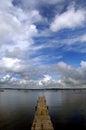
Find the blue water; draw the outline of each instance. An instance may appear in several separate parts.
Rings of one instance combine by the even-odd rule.
[[[22,91],[14,90],[5,90],[4,92],[0,92],[0,130],[30,130],[34,116],[35,108],[37,101],[38,97],[43,95],[44,96],[46,97],[47,104],[50,114],[53,125],[55,130],[70,130],[68,129],[72,130],[76,128],[77,129],[81,128],[82,130],[86,130],[86,90],[60,90],[56,91],[50,90],[36,90],[32,91],[30,90],[26,91],[20,90]]]

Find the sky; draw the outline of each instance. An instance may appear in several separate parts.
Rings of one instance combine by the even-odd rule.
[[[45,87],[47,88],[52,87],[56,88],[61,87],[86,87],[86,0],[29,0],[0,0],[0,87],[10,87],[37,88],[41,88]]]

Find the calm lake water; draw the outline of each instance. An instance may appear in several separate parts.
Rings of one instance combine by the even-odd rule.
[[[20,90],[22,91],[14,90],[5,90],[4,92],[0,92],[0,130],[30,130],[31,128],[32,123],[34,115],[36,103],[37,103],[37,100],[40,95],[42,96],[42,95],[46,97],[47,104],[50,114],[54,127],[55,130],[65,130],[63,129],[70,130],[68,129],[72,130],[76,128],[77,129],[81,128],[82,130],[86,130],[86,90],[60,90],[56,91],[50,90],[45,91],[43,90],[39,90],[29,91],[31,90],[26,91]]]

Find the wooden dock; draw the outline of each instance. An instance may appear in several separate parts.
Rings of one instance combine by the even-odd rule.
[[[54,130],[50,117],[47,106],[46,105],[46,101],[44,96],[40,96],[42,97],[39,97],[37,104],[37,105],[34,118],[31,130]]]

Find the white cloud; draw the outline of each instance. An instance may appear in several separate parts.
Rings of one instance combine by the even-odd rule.
[[[63,0],[29,0],[31,1],[25,0],[21,0],[21,1],[23,8],[28,8],[26,9],[31,8],[31,9],[39,7],[40,5],[47,4],[54,4],[65,1]]]
[[[59,74],[60,72],[62,82],[64,82],[65,86],[72,87],[81,87],[86,85],[86,73],[85,75],[86,71],[86,61],[81,61],[80,65],[82,66],[76,68],[61,62],[57,65],[58,69]]]
[[[6,74],[3,78],[5,81],[10,79],[12,77],[8,74]]]
[[[33,37],[37,36],[38,34],[38,30],[36,26],[36,23],[42,20],[42,17],[37,9],[28,9],[28,11],[17,6],[14,6],[12,2],[12,0],[1,0],[0,3],[0,59],[0,68],[2,68],[2,70],[6,72],[10,71],[14,73],[15,72],[20,72],[25,70],[25,66],[27,68],[29,68],[29,64],[33,65],[31,64],[34,64],[28,61],[30,61],[29,57],[39,49],[41,48],[37,46],[34,47],[33,45],[34,43]],[[20,60],[21,61],[17,62],[14,64],[15,59],[16,59]],[[27,58],[28,56],[28,60],[27,62]],[[4,64],[4,65],[2,64],[3,62]],[[19,59],[24,59],[22,60]]]
[[[69,29],[73,28],[72,29],[76,27],[81,26],[84,24],[85,20],[85,16],[86,12],[85,11],[81,9],[82,10],[78,9],[80,10],[76,10],[72,7],[70,8],[65,12],[63,12],[63,13],[59,15],[59,14],[56,15],[54,20],[53,21],[50,26],[50,29],[54,32],[59,31],[59,30],[67,28]]]
[[[27,75],[30,77],[32,77],[31,73],[32,73],[32,68],[30,67],[34,65],[26,60],[24,60],[12,57],[4,57],[0,59],[0,73],[6,74],[10,73],[14,74],[13,75],[17,73],[17,74],[21,74],[22,76],[25,75],[24,78],[26,76],[29,71],[30,73]],[[35,71],[33,73],[35,73],[36,69]]]
[[[86,61],[81,61],[81,63],[80,64],[82,69],[85,68],[86,70]]]
[[[73,87],[71,88],[82,87],[86,87],[86,61],[81,61],[80,66],[81,67],[76,67],[76,68],[63,62],[59,62],[59,63],[55,65],[51,65],[49,69],[49,67],[47,68],[46,67],[45,73],[47,69],[47,75],[48,73],[52,73],[55,77],[55,75],[59,78],[55,79],[55,80],[50,77],[49,81],[48,79],[47,81],[45,76],[39,83],[39,85],[46,87],[49,87],[54,88],[52,87],[59,88],[68,88],[66,87],[70,88]]]
[[[27,40],[25,41],[29,40],[28,41],[30,40],[31,41],[30,39],[37,34],[37,30],[35,25],[31,23],[30,19],[28,18],[25,23],[15,15],[11,14],[12,13],[4,12],[0,11],[0,26],[1,24],[0,29],[0,43],[6,42],[12,40],[10,41],[14,41],[16,44],[16,40],[19,44],[18,40],[19,42]],[[21,11],[21,14],[25,13]],[[28,44],[32,44],[30,43],[28,42]],[[18,12],[16,9],[17,13],[18,13]],[[29,17],[28,15],[27,17]]]
[[[43,20],[42,19],[41,15],[40,15],[38,10],[35,9],[26,11],[18,7],[14,6],[13,7],[12,0],[1,0],[0,3],[1,3],[0,6],[0,45],[1,45],[0,49],[1,55],[6,56],[8,56],[8,52],[9,53],[9,57],[14,57],[19,58],[24,55],[25,57],[25,53],[28,52],[28,56],[32,53],[31,51],[35,48],[31,46],[34,42],[33,37],[37,35],[38,33],[38,31],[36,27],[35,23],[41,21],[39,20]],[[18,50],[18,52],[15,52],[15,50]]]
[[[39,81],[39,85],[45,85],[46,83],[46,85],[50,83],[51,81],[52,83],[52,77],[48,75],[44,75],[44,78],[43,79]]]
[[[74,37],[75,38],[68,39],[66,39],[63,41],[69,45],[74,44],[77,42],[86,42],[86,34],[82,34],[82,35]]]
[[[43,81],[46,82],[52,79],[52,77],[48,75],[44,75],[44,77]]]
[[[0,9],[8,9],[6,8],[12,7],[12,2],[11,4],[12,0],[0,0]]]
[[[16,59],[18,58],[14,59],[5,57],[3,57],[1,61],[2,65],[3,65],[9,68],[12,67],[14,67],[15,64],[20,62],[20,60]]]
[[[48,1],[44,0],[32,0],[30,1],[20,0],[23,1],[24,6],[31,7],[27,9],[22,8],[22,9],[17,6],[18,5],[14,6],[13,7],[12,0],[1,0],[0,3],[0,46],[0,74],[3,74],[2,78],[0,78],[0,83],[4,83],[2,84],[6,85],[8,84],[11,88],[12,85],[20,87],[27,87],[31,88],[36,86],[36,88],[43,87],[71,87],[82,86],[86,84],[86,62],[84,61],[81,62],[80,67],[75,68],[63,62],[59,62],[58,64],[48,66],[38,66],[42,61],[50,59],[51,58],[47,55],[48,56],[43,56],[39,54],[39,56],[31,59],[29,58],[30,54],[34,53],[40,49],[44,48],[49,47],[50,44],[35,45],[34,47],[34,42],[33,37],[37,36],[38,32],[38,30],[36,26],[36,23],[43,20],[43,19],[38,10],[36,10],[38,9],[33,7],[33,10],[31,5],[35,6],[35,7],[40,5],[41,4],[55,4],[61,0],[52,0]],[[68,28],[74,28],[80,26],[82,26],[85,20],[85,11],[83,10],[76,10],[72,7],[65,12],[61,14],[56,16],[50,27],[52,31],[57,31],[61,29]],[[74,39],[68,42],[73,43],[79,41],[83,42],[86,41],[86,35],[84,35],[79,38]],[[40,37],[46,35],[48,36],[49,38],[52,34],[49,29],[47,29],[40,33]],[[54,59],[59,59],[63,56],[59,55],[57,57],[53,56],[50,57]],[[15,78],[15,74],[19,74],[21,78]],[[56,45],[51,43],[51,47],[55,46]],[[55,76],[59,78],[55,79],[57,78],[54,79]],[[61,46],[60,44],[57,46]]]
[[[65,0],[48,0],[50,1],[44,0],[39,1],[41,0],[38,1],[43,3],[47,4],[45,3],[50,4],[56,4],[56,3],[64,1]]]
[[[10,86],[14,85],[21,88],[22,85],[22,87],[31,88],[69,88],[73,87],[71,88],[82,87],[80,88],[86,87],[86,61],[81,61],[80,65],[81,66],[76,68],[63,62],[59,62],[58,64],[49,66],[48,67],[40,68],[31,68],[31,66],[28,70],[25,66],[24,70],[19,74],[23,77],[21,78],[15,78],[11,75],[9,73],[4,75],[1,79],[0,77],[0,83],[2,83],[6,86],[8,83]],[[11,67],[17,64],[16,59],[15,62],[12,62],[12,66]],[[53,75],[58,77],[60,78],[55,79],[54,80]],[[35,77],[36,77],[36,79],[32,78]],[[27,72],[24,71],[27,70]],[[51,74],[51,75],[49,74],[50,72]],[[4,66],[7,67],[9,66]],[[47,73],[46,75],[44,74]]]
[[[13,72],[20,70],[21,69],[21,65],[23,67],[21,64],[21,60],[20,60],[16,58],[12,59],[14,58],[2,57],[4,58],[0,59],[0,68],[5,71],[15,71]],[[23,69],[24,68],[22,68],[22,69]]]
[[[78,38],[78,41],[85,42],[86,42],[86,34],[83,35],[79,37],[81,38]]]

